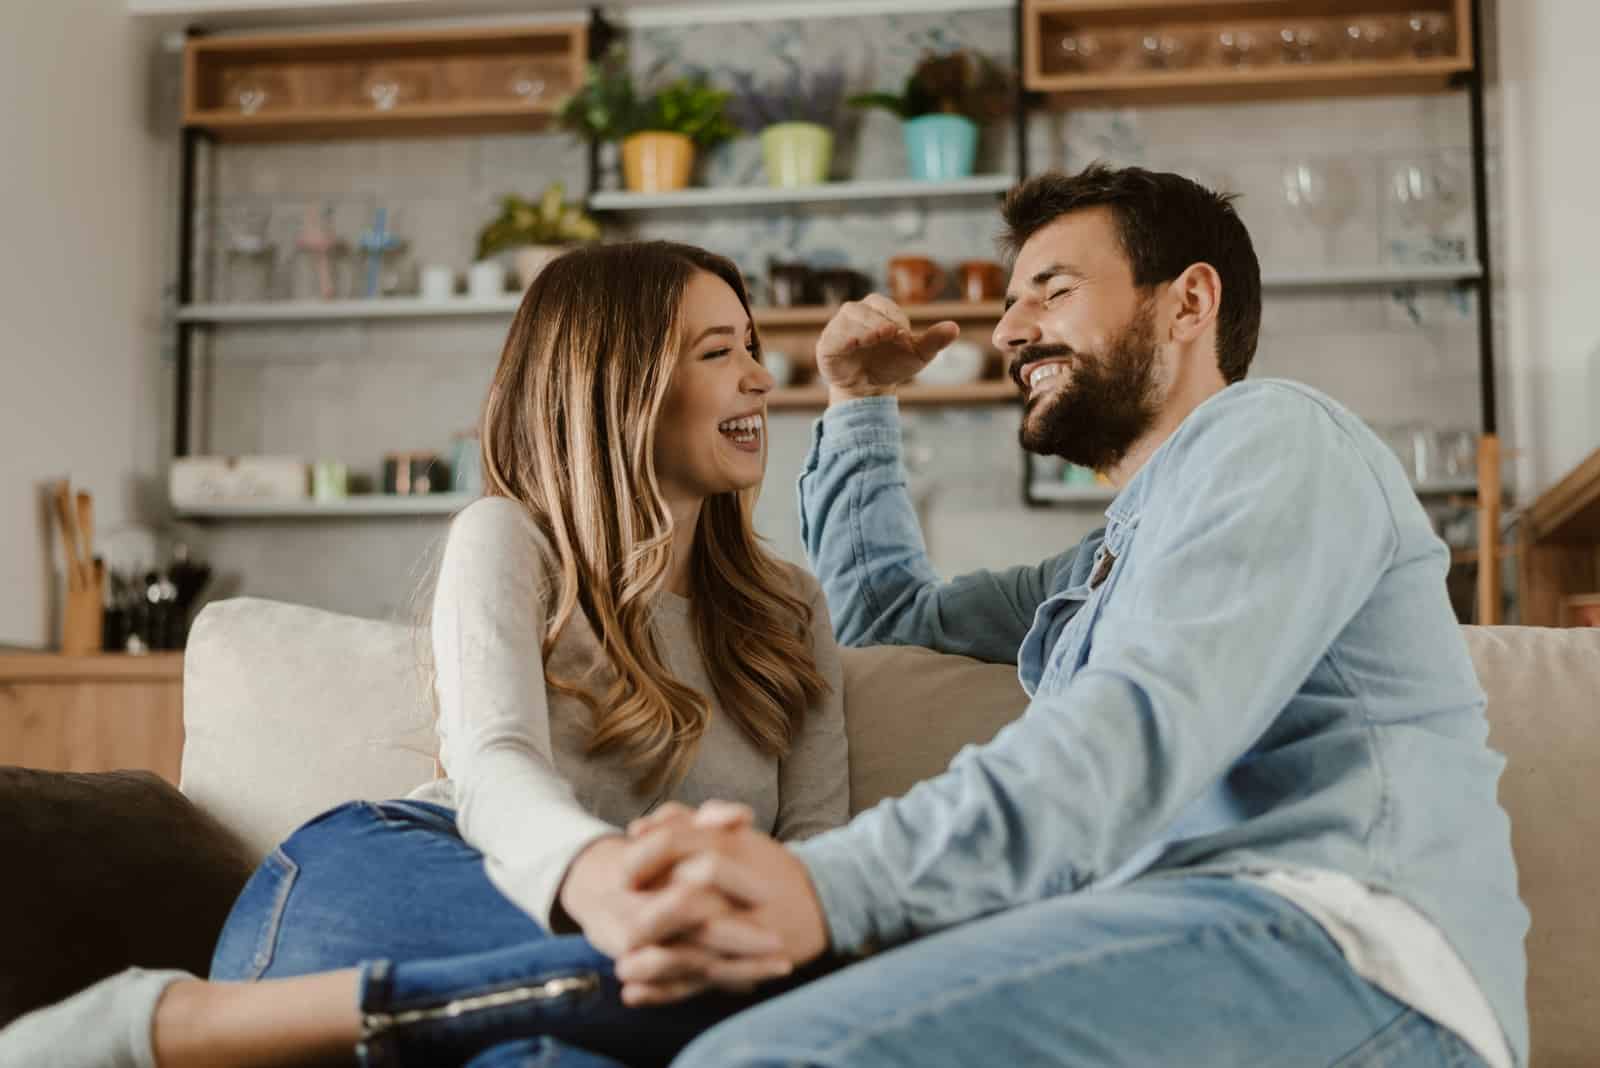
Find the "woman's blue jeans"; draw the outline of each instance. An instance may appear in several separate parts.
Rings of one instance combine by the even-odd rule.
[[[483,871],[483,856],[460,838],[452,810],[422,801],[344,804],[304,824],[264,861],[243,890],[224,927],[212,963],[211,978],[230,981],[280,978],[360,966],[360,1007],[370,1036],[356,1052],[365,1066],[508,1068],[537,1065],[588,1068],[664,1064],[698,1033],[758,998],[707,995],[657,1010],[623,1007],[611,960],[580,936],[552,936],[494,888]]]

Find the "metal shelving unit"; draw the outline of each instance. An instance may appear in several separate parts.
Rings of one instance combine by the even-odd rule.
[[[1136,4],[1097,0],[1019,0],[1015,6],[1014,63],[1019,74],[1013,112],[1018,175],[1031,175],[1027,135],[1028,118],[1052,96],[1091,107],[1170,103],[1175,99],[1261,100],[1293,95],[1297,98],[1391,92],[1465,92],[1469,97],[1474,231],[1477,260],[1468,264],[1414,267],[1359,267],[1329,271],[1264,273],[1263,288],[1303,290],[1441,286],[1472,288],[1477,292],[1481,445],[1478,478],[1420,486],[1419,495],[1478,495],[1480,507],[1480,544],[1495,548],[1499,542],[1498,515],[1500,510],[1491,252],[1487,197],[1482,0],[1446,0],[1457,20],[1458,44],[1455,55],[1409,67],[1395,61],[1381,66],[1341,64],[1336,71],[1305,65],[1298,71],[1247,72],[1238,80],[1212,72],[1168,71],[1108,79],[1046,74],[1042,64],[1044,22],[1051,18],[1120,18],[1131,12],[1137,18],[1193,17],[1196,0],[1141,0]],[[1068,487],[1034,479],[1031,458],[1024,452],[1021,493],[1027,506],[1089,507],[1110,500],[1099,487]],[[1499,605],[1498,569],[1480,569],[1480,605]]]

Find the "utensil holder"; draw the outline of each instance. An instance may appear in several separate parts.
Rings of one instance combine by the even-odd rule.
[[[93,568],[93,576],[90,585],[76,589],[69,583],[65,598],[62,643],[62,653],[73,656],[97,654],[103,650],[104,599],[104,566],[97,563]]]

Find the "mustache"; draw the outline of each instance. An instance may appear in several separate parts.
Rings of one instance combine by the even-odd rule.
[[[1063,344],[1039,344],[1026,347],[1019,351],[1009,365],[1008,372],[1010,378],[1025,394],[1028,390],[1027,383],[1022,380],[1021,373],[1022,367],[1033,362],[1056,359],[1071,359],[1076,357],[1076,351],[1071,346]]]

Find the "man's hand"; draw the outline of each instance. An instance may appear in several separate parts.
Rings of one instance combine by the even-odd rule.
[[[830,403],[861,397],[884,395],[916,375],[943,349],[959,336],[959,326],[952,321],[938,322],[919,335],[913,332],[908,317],[894,302],[879,294],[872,294],[860,301],[844,303],[827,325],[817,341],[816,356],[819,375],[829,384]]]
[[[736,869],[755,879],[761,898],[750,903],[744,917],[781,938],[781,956],[792,965],[801,965],[821,955],[827,949],[827,929],[821,907],[804,866],[786,847],[747,826],[728,828],[733,807],[712,802],[693,818],[681,809],[660,813],[636,828],[636,847],[628,853],[629,877],[635,886],[654,884],[666,876],[671,886],[710,889],[730,882],[729,872]],[[633,1005],[658,1004],[678,1000],[710,984],[738,990],[750,984],[724,981],[708,973],[709,954],[717,951],[700,935],[691,933],[674,944],[658,944],[632,951],[617,960],[617,975],[624,982],[623,1001]]]
[[[791,967],[780,936],[759,926],[747,910],[767,899],[759,878],[739,862],[727,862],[699,871],[693,879],[642,881],[631,876],[655,853],[634,857],[646,845],[617,836],[600,839],[585,848],[573,863],[559,891],[559,902],[594,946],[617,961],[652,946],[670,946],[694,960],[693,978],[680,978],[677,988],[684,997],[714,985],[738,989],[789,973]]]

